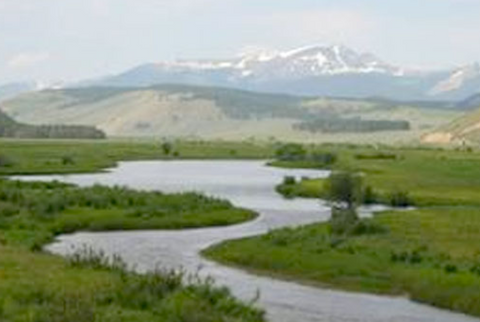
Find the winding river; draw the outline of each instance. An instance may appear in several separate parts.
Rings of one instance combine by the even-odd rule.
[[[140,272],[159,268],[182,268],[191,274],[200,270],[200,274],[212,276],[218,284],[228,286],[236,296],[245,300],[252,300],[259,291],[260,296],[259,305],[266,309],[270,321],[277,322],[458,322],[479,322],[479,319],[414,303],[405,298],[397,298],[336,291],[311,287],[264,277],[255,276],[240,270],[229,268],[203,259],[198,253],[209,246],[227,240],[263,234],[272,229],[295,226],[327,220],[330,210],[320,201],[302,199],[286,200],[274,192],[274,187],[286,175],[312,177],[326,176],[328,172],[312,170],[291,170],[266,167],[262,161],[150,161],[146,162],[124,162],[104,173],[81,175],[15,177],[22,180],[57,180],[85,186],[97,183],[108,185],[122,185],[138,189],[171,192],[196,191],[230,200],[235,205],[257,211],[261,215],[254,221],[229,227],[171,231],[112,232],[106,233],[80,233],[62,236],[53,244],[47,247],[48,251],[64,256],[85,245],[112,254],[118,254],[130,265]],[[373,209],[364,209],[365,216]]]

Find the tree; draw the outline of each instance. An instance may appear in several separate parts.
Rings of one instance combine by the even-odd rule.
[[[307,153],[305,149],[304,149],[302,145],[293,143],[289,143],[291,144],[287,144],[283,145],[276,150],[276,158],[282,161],[295,161],[304,160],[305,158]]]
[[[170,155],[171,151],[172,153],[173,147],[172,143],[168,142],[164,142],[161,146],[162,149],[164,154],[166,155]]]
[[[361,202],[362,198],[362,181],[359,175],[348,172],[333,172],[330,176],[328,183],[329,199],[336,204],[337,207],[341,207],[349,209],[355,209],[357,204]]]

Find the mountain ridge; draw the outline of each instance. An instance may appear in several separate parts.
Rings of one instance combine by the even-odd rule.
[[[82,83],[79,86],[107,86],[146,87],[154,85],[172,83],[209,86],[222,86],[259,92],[282,93],[304,96],[346,96],[356,98],[364,98],[378,96],[401,100],[462,100],[480,91],[480,66],[476,63],[451,70],[425,71],[404,68],[389,64],[369,53],[360,53],[344,46],[331,46],[313,45],[287,51],[261,51],[242,55],[236,58],[209,60],[183,60],[145,64],[135,67],[117,75]]]

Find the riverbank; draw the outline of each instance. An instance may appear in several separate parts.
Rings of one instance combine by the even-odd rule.
[[[330,232],[328,223],[312,225],[296,229],[287,229],[275,231],[263,236],[228,242],[213,247],[204,252],[206,256],[222,263],[277,277],[352,291],[408,296],[417,301],[452,310],[480,316],[480,283],[479,262],[480,211],[478,195],[480,191],[480,154],[469,151],[453,151],[410,149],[391,149],[379,151],[362,147],[329,147],[327,151],[338,155],[338,161],[331,167],[335,170],[347,170],[361,173],[365,183],[374,193],[375,201],[388,202],[394,194],[403,193],[419,208],[413,211],[392,211],[376,215],[369,222],[378,229],[368,230],[347,238],[340,238]],[[326,197],[326,179],[304,179],[293,183],[291,179],[276,187],[278,191],[289,197],[301,196],[313,198]]]
[[[337,161],[329,167],[333,170],[358,172],[362,175],[365,186],[370,188],[375,202],[390,204],[392,199],[400,194],[406,194],[413,205],[421,207],[462,205],[480,206],[480,157],[480,153],[472,151],[411,148],[381,148],[345,146],[326,146],[313,148],[337,155]],[[311,180],[307,179],[298,181],[288,186],[280,185],[277,189],[289,197],[298,197],[317,198],[325,196],[324,186],[325,180]],[[287,162],[286,166],[290,168],[296,165],[302,169],[303,162]],[[281,161],[277,166],[284,166]],[[307,168],[314,167],[310,163]]]
[[[407,212],[392,211],[375,216],[372,222],[385,228],[383,232],[367,233],[340,240],[329,232],[328,224],[315,224],[296,229],[286,229],[274,231],[264,236],[228,242],[205,251],[206,256],[222,263],[241,267],[277,277],[351,291],[408,296],[416,301],[473,315],[480,316],[480,266],[479,257],[480,209],[440,208],[442,209],[423,209]]]
[[[117,260],[112,261],[98,253],[86,252],[66,260],[40,252],[44,245],[60,234],[82,231],[138,230],[143,229],[179,229],[228,225],[249,220],[256,216],[252,211],[235,208],[228,202],[192,193],[174,194],[165,194],[158,192],[143,192],[122,188],[111,188],[99,186],[84,188],[58,183],[19,182],[0,180],[0,300],[0,321],[60,321],[64,322],[117,321],[234,321],[239,322],[264,321],[263,312],[234,298],[227,289],[214,287],[211,281],[183,275],[179,273],[161,271],[140,275],[130,272],[129,268]]]
[[[272,157],[274,149],[272,145],[246,142],[234,142],[216,141],[212,142],[200,141],[124,140],[107,140],[103,141],[87,140],[11,140],[1,139],[0,144],[0,175],[56,174],[79,173],[87,173],[98,172],[113,167],[120,161],[151,160],[205,159],[267,159]]]

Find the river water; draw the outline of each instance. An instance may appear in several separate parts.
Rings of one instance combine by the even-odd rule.
[[[57,241],[47,247],[48,251],[62,255],[70,254],[79,248],[87,246],[110,255],[118,254],[130,265],[140,272],[161,268],[181,268],[190,273],[212,276],[217,284],[228,286],[237,297],[248,301],[260,294],[258,305],[266,310],[270,321],[277,322],[439,322],[480,322],[478,319],[411,302],[407,299],[345,292],[316,288],[254,275],[220,265],[204,259],[199,255],[200,251],[212,245],[226,240],[258,235],[277,228],[290,227],[327,220],[330,214],[327,206],[322,201],[302,199],[285,200],[274,191],[274,186],[281,182],[284,176],[307,177],[324,177],[328,175],[326,171],[270,168],[260,161],[147,161],[143,162],[124,162],[102,174],[14,177],[23,180],[55,180],[86,186],[97,183],[105,185],[120,185],[143,190],[159,190],[167,192],[197,191],[205,194],[230,200],[235,205],[256,211],[260,215],[255,221],[228,227],[183,230],[177,231],[150,231],[91,233],[79,233],[59,237]],[[363,214],[368,215],[372,209],[364,209]]]

